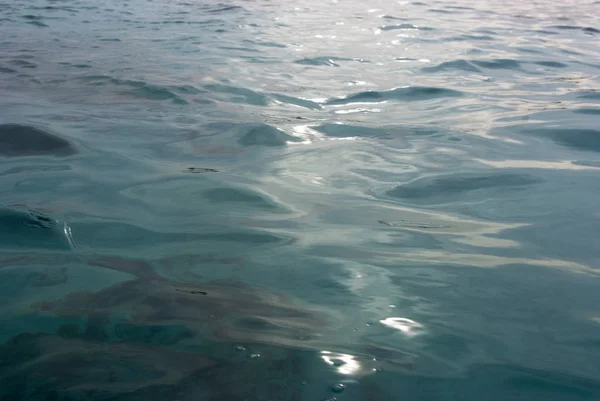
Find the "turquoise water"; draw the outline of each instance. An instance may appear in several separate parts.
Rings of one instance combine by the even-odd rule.
[[[0,4],[0,400],[338,401],[508,401],[600,400],[600,47],[600,3],[567,1],[326,1],[12,0]]]

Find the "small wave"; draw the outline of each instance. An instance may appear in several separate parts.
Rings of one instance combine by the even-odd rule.
[[[75,13],[79,12],[78,8],[63,6],[45,6],[41,7],[30,7],[33,9],[42,9],[48,11],[67,11]]]
[[[79,241],[73,235],[71,226],[65,221],[63,224],[62,230],[65,238],[69,245],[72,250],[76,250],[81,249],[83,248]]]
[[[515,50],[517,50],[524,53],[539,54],[544,54],[546,53],[542,50],[534,48],[522,47],[515,47]]]
[[[188,104],[188,102],[175,94],[166,88],[141,82],[133,81],[128,81],[127,83],[136,89],[130,93],[136,97],[152,100],[169,100],[176,104]]]
[[[490,60],[473,60],[470,62],[482,68],[491,69],[500,69],[517,70],[521,69],[521,62],[511,59],[494,59]]]
[[[586,167],[599,168],[600,170],[600,161],[586,161],[580,160],[582,161],[573,161],[572,163],[575,165]]]
[[[565,160],[559,161],[529,160],[495,160],[473,159],[488,166],[499,168],[504,168],[539,169],[566,170],[583,170],[598,169],[598,166],[588,165],[582,164],[578,162]]]
[[[596,115],[600,115],[600,108],[581,108],[577,109],[572,109],[571,111],[574,113],[581,114]]]
[[[235,103],[244,103],[259,106],[265,106],[269,104],[269,100],[267,96],[258,92],[249,89],[219,84],[211,84],[204,86],[204,89],[217,93],[223,93],[228,95],[226,99],[227,101]]]
[[[408,62],[421,62],[421,59],[412,58],[408,57],[397,57],[393,59],[396,61],[405,63]]]
[[[32,20],[42,20],[43,18],[43,17],[35,15],[23,15],[21,16],[23,19]]]
[[[252,127],[241,135],[237,142],[246,146],[273,146],[271,147],[284,146],[290,142],[299,142],[299,139],[287,134],[279,129],[266,124],[262,124],[257,126]]]
[[[496,40],[496,38],[492,36],[488,35],[461,35],[459,36],[452,37],[444,40],[448,41],[489,41]]]
[[[9,68],[4,67],[0,67],[0,73],[8,74],[11,73],[17,73],[17,71]]]
[[[600,152],[600,130],[594,129],[574,129],[565,128],[561,129],[551,128],[540,128],[525,131],[533,134],[546,137],[552,139],[555,143],[575,149],[585,151],[589,151]]]
[[[0,176],[5,176],[13,174],[17,174],[28,173],[28,174],[35,173],[48,172],[67,171],[71,170],[71,167],[67,165],[42,165],[40,166],[29,166],[13,167],[3,171],[0,171]]]
[[[560,33],[558,32],[553,31],[545,29],[536,29],[527,31],[535,34],[550,35],[560,35]]]
[[[308,109],[317,110],[321,108],[320,104],[310,100],[295,97],[287,95],[277,94],[269,94],[269,96],[275,100],[286,104],[290,104]]]
[[[26,23],[33,25],[41,27],[46,27],[49,26],[42,22],[44,19],[44,17],[36,15],[22,15],[21,18],[27,20],[28,22]]]
[[[446,6],[444,7],[448,9],[465,10],[476,10],[475,8],[462,6]]]
[[[129,95],[138,98],[153,100],[169,100],[176,104],[186,104],[189,102],[177,95],[174,91],[178,91],[182,87],[166,87],[150,84],[144,81],[124,80],[118,79],[108,76],[86,76],[79,79],[91,85],[100,86],[112,85],[118,87],[127,87],[128,89],[121,92],[123,94]]]
[[[246,40],[245,43],[248,43],[252,45],[265,47],[282,48],[286,48],[289,47],[285,45],[280,43],[273,42],[269,42],[250,40]]]
[[[407,18],[397,17],[389,15],[384,15],[380,18],[391,20],[400,20],[404,21],[408,19]]]
[[[235,188],[227,187],[220,187],[204,191],[203,196],[210,202],[221,204],[234,204],[247,207],[253,209],[258,209],[276,211],[280,209],[285,210],[277,202],[265,195],[251,188],[247,188],[239,187]]]
[[[227,243],[237,243],[243,246],[252,245],[250,246],[280,244],[288,244],[294,241],[294,238],[282,235],[278,235],[260,231],[244,231],[240,230],[238,231],[233,231],[214,233],[200,234],[198,239],[205,241]]]
[[[548,28],[564,30],[579,30],[586,33],[595,34],[599,34],[600,30],[597,29],[592,27],[587,27],[571,25],[555,25],[553,26],[549,26]]]
[[[354,125],[340,124],[322,124],[311,128],[330,137],[342,138],[353,137],[382,138],[388,138],[392,135],[387,130],[380,128],[374,128]]]
[[[430,31],[434,30],[434,28],[428,27],[423,27],[411,24],[403,23],[405,24],[392,25],[388,25],[382,26],[379,28],[383,31],[400,30],[413,30]]]
[[[396,221],[378,220],[378,223],[391,227],[406,228],[427,229],[431,229],[450,228],[450,225],[444,225],[427,222],[423,222],[400,220]]]
[[[235,51],[239,51],[253,53],[260,53],[260,50],[249,47],[231,46],[221,46],[218,48],[225,50]]]
[[[581,99],[585,99],[600,100],[600,91],[592,90],[582,90],[584,91],[580,91],[577,93],[577,97]]]
[[[517,70],[521,69],[521,63],[515,60],[506,59],[490,60],[468,60],[458,59],[460,60],[447,61],[432,67],[426,67],[422,68],[422,71],[432,73],[450,71],[467,71],[480,73],[484,69],[502,69]],[[568,67],[568,64],[555,61],[536,61],[532,63],[538,65],[553,68],[564,68]]]
[[[44,155],[63,156],[68,156],[77,153],[76,149],[70,142],[63,138],[35,127],[16,124],[0,124],[0,155],[12,157]]]
[[[194,25],[211,26],[215,25],[220,26],[225,22],[219,19],[211,19],[195,21],[183,20],[177,19],[175,20],[166,20],[151,22],[148,24],[152,25],[166,25],[171,24],[180,25],[185,24],[190,25]]]
[[[568,66],[568,64],[560,62],[554,61],[538,61],[533,63],[535,64],[547,67],[556,68],[567,68]]]
[[[2,232],[2,241],[1,246],[15,248],[28,248],[65,249],[67,245],[64,240],[58,220],[40,212],[28,209],[24,210],[9,208],[0,208],[0,232]]]
[[[234,5],[221,5],[216,8],[214,8],[207,11],[210,13],[221,13],[231,11],[236,11],[243,10],[243,7]]]
[[[343,60],[338,58],[323,56],[325,57],[306,58],[300,59],[295,61],[296,64],[307,65],[317,66],[321,66],[340,67],[334,60]]]
[[[491,189],[496,189],[504,191],[508,189],[520,189],[528,187],[541,181],[534,177],[528,175],[512,174],[489,174],[485,175],[475,174],[453,174],[449,175],[435,176],[422,178],[399,186],[387,192],[390,197],[422,202],[421,201],[429,200],[432,202],[445,201],[460,197],[463,201],[466,195],[473,192],[484,189],[489,190],[484,193],[488,196],[492,196]]]
[[[21,59],[14,59],[16,60],[11,60],[10,63],[15,66],[21,67],[22,68],[33,69],[37,68],[37,65],[28,61]]]
[[[73,246],[77,248],[114,249],[133,250],[156,246],[160,244],[167,245],[172,244],[195,243],[204,241],[217,242],[232,242],[260,244],[288,242],[288,237],[272,234],[266,231],[240,228],[227,228],[223,229],[206,227],[201,233],[175,232],[171,231],[166,232],[147,229],[136,225],[111,221],[91,221],[77,223],[78,240]],[[61,236],[67,235],[61,232]]]
[[[368,91],[352,94],[346,97],[330,99],[323,104],[328,105],[345,105],[355,103],[374,103],[393,100],[398,101],[418,101],[441,98],[462,96],[463,92],[450,89],[434,87],[421,87],[416,86],[412,87],[408,87],[396,88],[384,91]]]
[[[432,73],[448,71],[461,71],[478,72],[482,72],[479,68],[469,61],[460,59],[458,60],[450,61],[441,63],[436,66],[430,67],[426,67],[422,68],[422,71]]]
[[[27,24],[43,28],[48,27],[50,26],[40,21],[28,21]]]

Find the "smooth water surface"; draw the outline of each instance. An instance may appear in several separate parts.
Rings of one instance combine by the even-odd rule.
[[[4,0],[0,12],[0,400],[329,401],[506,401],[600,400],[600,3],[591,1],[475,1],[231,0]]]

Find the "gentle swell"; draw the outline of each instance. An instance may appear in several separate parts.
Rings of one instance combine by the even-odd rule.
[[[597,29],[592,27],[575,26],[569,25],[556,25],[554,26],[549,26],[548,28],[563,30],[578,30],[586,33],[593,34],[599,34],[600,30]]]
[[[475,59],[471,60],[457,59],[459,60],[446,61],[432,67],[426,67],[421,70],[424,72],[436,72],[457,70],[461,71],[480,72],[485,69],[498,70],[506,69],[507,70],[522,70],[522,62],[511,59],[497,59],[479,60]],[[540,61],[535,64],[558,68],[563,67],[563,63],[550,61],[548,62]]]
[[[489,69],[500,69],[517,70],[521,69],[521,63],[518,61],[510,59],[494,59],[492,60],[473,60],[472,63],[482,68]]]
[[[161,101],[168,100],[175,104],[188,104],[186,100],[176,94],[175,91],[185,91],[185,87],[166,87],[152,84],[142,81],[116,79],[108,76],[89,76],[79,79],[91,86],[112,86],[126,88],[120,92],[123,94],[138,98]]]
[[[534,135],[548,138],[560,145],[583,151],[600,152],[600,130],[596,129],[555,128],[543,128],[524,128],[521,133],[528,135]]]
[[[479,190],[487,190],[481,192],[482,195],[489,196],[493,196],[494,191],[514,189],[522,189],[529,188],[533,185],[541,181],[533,176],[514,174],[490,174],[486,175],[480,174],[455,174],[422,178],[399,186],[387,192],[388,195],[394,198],[423,202],[430,200],[435,203],[454,200],[460,198],[466,200],[471,199],[473,193],[480,192]]]
[[[269,100],[267,96],[258,92],[249,89],[218,84],[205,85],[203,89],[216,93],[222,93],[227,95],[227,101],[235,103],[244,103],[259,106],[265,106],[269,104]]]
[[[431,73],[443,72],[460,71],[473,72],[480,73],[486,69],[500,70],[504,69],[509,70],[521,70],[524,63],[516,60],[508,59],[478,60],[471,60],[459,59],[457,60],[447,61],[431,67],[425,67],[421,69],[422,72]],[[552,68],[567,68],[568,64],[559,61],[543,60],[527,63]]]
[[[464,96],[463,92],[450,89],[433,87],[420,87],[416,86],[412,87],[397,88],[385,91],[368,91],[356,93],[343,98],[336,98],[327,100],[324,104],[333,106],[338,105],[343,105],[355,103],[374,103],[386,101],[420,101],[433,99]]]
[[[400,30],[413,30],[430,31],[434,30],[434,28],[428,27],[423,27],[411,24],[403,23],[404,24],[392,25],[388,25],[382,26],[379,28],[383,31]]]
[[[299,98],[287,95],[277,94],[269,94],[270,97],[279,102],[296,106],[303,107],[303,108],[316,110],[321,108],[321,105],[313,101]]]
[[[304,65],[321,66],[339,67],[341,66],[334,61],[344,60],[348,59],[342,59],[334,57],[330,57],[324,56],[325,57],[306,58],[300,59],[295,61],[296,64]]]
[[[444,62],[433,67],[426,67],[421,70],[424,72],[433,73],[437,72],[450,71],[459,71],[480,72],[481,70],[471,62],[467,60],[457,60],[453,61]]]
[[[279,129],[266,124],[262,124],[250,128],[245,132],[241,136],[238,140],[238,143],[247,146],[253,146],[257,145],[262,146],[284,146],[289,142],[298,142],[299,139],[289,135]]]

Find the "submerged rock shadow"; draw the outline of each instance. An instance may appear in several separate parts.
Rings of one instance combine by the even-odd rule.
[[[285,345],[310,348],[309,344],[317,338],[327,321],[324,313],[299,305],[287,297],[243,284],[235,280],[216,280],[202,284],[180,283],[171,281],[156,273],[149,262],[123,259],[116,257],[103,257],[90,260],[88,264],[134,275],[133,279],[110,286],[96,292],[79,292],[71,293],[61,299],[34,304],[34,309],[40,312],[50,312],[61,317],[78,317],[103,316],[107,321],[116,316],[126,315],[130,323],[138,325],[180,325],[188,328],[197,335],[226,340]]]
[[[87,261],[89,265],[129,274],[134,278],[91,292],[72,292],[57,300],[39,302],[33,305],[35,315],[64,322],[56,333],[25,333],[14,336],[5,344],[0,346],[0,400],[27,399],[31,393],[42,399],[162,400],[181,399],[240,400],[259,395],[265,399],[302,400],[302,377],[309,375],[304,359],[306,355],[315,353],[318,334],[325,326],[325,314],[302,306],[284,296],[232,280],[221,280],[200,284],[180,283],[169,280],[158,274],[150,262],[112,257],[99,257]]]

